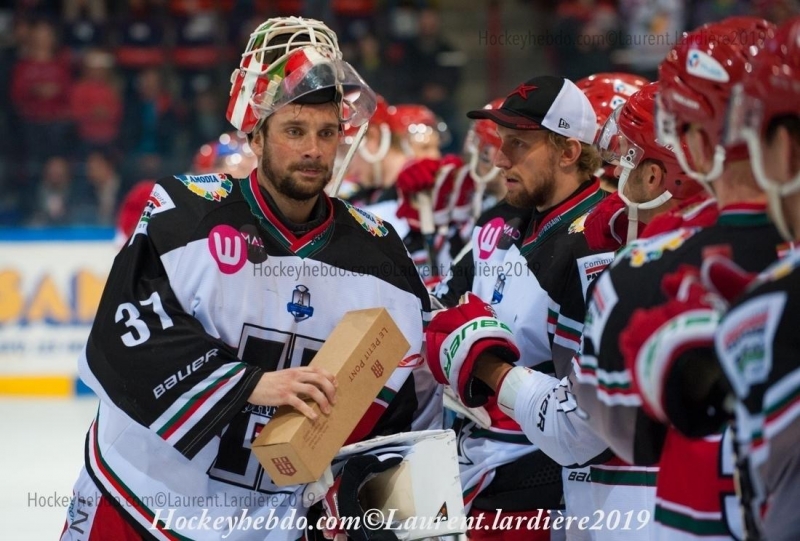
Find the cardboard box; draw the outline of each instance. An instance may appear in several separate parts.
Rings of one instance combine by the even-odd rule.
[[[288,406],[281,406],[253,442],[252,449],[274,483],[279,486],[315,482],[330,464],[393,372],[408,352],[410,345],[386,309],[375,308],[347,312],[311,361],[311,366],[324,367],[335,375],[338,381],[337,402],[328,416],[322,414],[318,405],[309,399],[309,403],[319,416],[315,422]]]
[[[466,524],[458,462],[456,436],[451,429],[437,431],[413,432],[377,438],[347,446],[339,456],[369,452],[368,447],[374,447],[378,453],[396,452],[403,455],[403,461],[398,466],[376,476],[365,484],[359,494],[359,499],[365,507],[381,510],[384,518],[391,521],[396,533],[403,539],[412,540],[466,533]]]

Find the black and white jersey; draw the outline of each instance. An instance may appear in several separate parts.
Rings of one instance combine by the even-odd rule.
[[[768,218],[763,205],[735,204],[722,209],[716,224],[706,228],[686,228],[633,242],[622,251],[609,270],[598,279],[590,299],[583,339],[582,352],[575,360],[576,383],[573,387],[579,407],[588,414],[591,427],[606,440],[616,454],[627,463],[637,466],[660,465],[656,486],[655,526],[656,538],[682,540],[711,539],[718,541],[734,538],[742,529],[734,492],[730,437],[728,433],[690,440],[675,430],[652,419],[642,409],[640,397],[633,387],[619,347],[619,338],[635,310],[651,308],[664,304],[667,299],[661,288],[662,278],[685,264],[700,267],[704,258],[712,254],[725,254],[748,272],[759,272],[777,259],[783,241]],[[607,484],[622,482],[607,471]]]
[[[473,232],[471,247],[454,265],[448,278],[434,292],[448,307],[457,304],[460,297],[467,289],[492,305],[499,319],[509,325],[522,354],[518,364],[546,372],[566,375],[558,365],[558,352],[564,352],[560,360],[564,370],[569,371],[572,356],[578,348],[585,310],[585,296],[591,282],[613,258],[613,253],[597,253],[590,250],[583,234],[585,216],[606,194],[599,189],[599,183],[594,180],[585,183],[562,203],[547,211],[522,213],[508,206],[496,208],[493,215],[484,216]],[[536,450],[515,421],[507,417],[493,402],[486,406],[493,423],[487,431],[470,422],[465,422],[459,434],[459,446],[462,480],[467,504],[492,483],[497,469],[506,465],[513,470],[517,461]],[[527,483],[526,472],[517,472],[521,485]]]
[[[101,405],[87,437],[86,469],[108,498],[120,502],[125,516],[157,539],[219,539],[224,532],[203,530],[169,531],[153,526],[159,512],[152,496],[165,493],[175,502],[173,519],[195,516],[209,506],[216,515],[262,517],[306,512],[298,496],[303,486],[276,487],[250,450],[251,443],[276,410],[246,402],[263,373],[308,364],[346,311],[385,306],[412,346],[348,441],[411,430],[435,428],[441,425],[441,403],[437,388],[420,355],[424,322],[429,316],[429,298],[403,244],[390,225],[342,201],[321,196],[324,209],[318,226],[297,237],[272,211],[254,173],[247,179],[236,179],[220,174],[169,177],[157,182],[133,236],[115,259],[80,366],[80,376],[101,397]],[[258,533],[264,539],[297,539],[301,532],[275,529]],[[242,531],[229,538],[253,536],[253,531]]]
[[[737,400],[735,425],[738,464],[746,509],[754,525],[759,525],[766,540],[796,540],[800,529],[800,517],[795,510],[800,493],[800,365],[800,335],[796,326],[800,318],[800,254],[795,253],[773,265],[760,275],[754,285],[724,317],[715,339],[718,358]]]

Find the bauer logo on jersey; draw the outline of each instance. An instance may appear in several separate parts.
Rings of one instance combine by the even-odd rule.
[[[208,174],[204,175],[176,175],[175,177],[179,180],[193,193],[210,201],[219,201],[225,198],[231,193],[233,186],[232,182],[225,174]]]
[[[291,301],[287,305],[287,310],[294,318],[296,322],[299,322],[307,319],[313,316],[314,310],[311,304],[311,296],[308,288],[303,285],[297,285],[293,291]]]
[[[362,209],[356,207],[346,202],[343,203],[347,206],[349,212],[353,217],[361,226],[365,230],[373,236],[382,237],[388,234],[388,229],[380,218]]]
[[[699,230],[697,227],[693,229],[680,229],[676,231],[663,234],[649,239],[645,239],[634,242],[625,253],[630,260],[630,266],[638,268],[650,262],[660,259],[666,251],[675,251],[681,246]]]
[[[613,251],[584,257],[577,260],[578,269],[580,277],[583,293],[585,298],[590,284],[613,262],[614,258]]]
[[[784,310],[787,295],[783,292],[777,292],[759,296],[747,301],[728,314],[715,338],[722,365],[737,394],[741,396],[747,393],[749,387],[766,381],[772,369],[772,349],[777,328]]]
[[[145,207],[138,223],[130,240],[131,243],[136,235],[141,233],[146,234],[151,217],[161,212],[175,208],[174,203],[161,185],[156,184],[146,202]]]

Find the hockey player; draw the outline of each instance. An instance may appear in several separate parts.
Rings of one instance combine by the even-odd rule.
[[[702,271],[684,272],[683,293],[670,299],[666,305],[638,313],[637,318],[649,318],[655,323],[651,337],[626,336],[626,361],[641,392],[644,408],[660,412],[676,426],[692,432],[713,431],[720,420],[707,412],[735,411],[736,452],[741,502],[744,510],[747,539],[796,540],[800,525],[794,506],[797,499],[798,417],[796,405],[799,343],[796,337],[798,265],[800,259],[795,251],[771,266],[747,286],[748,275],[715,254],[703,261]],[[800,168],[797,157],[800,153],[800,17],[786,22],[765,48],[769,52],[735,90],[727,122],[728,141],[747,142],[754,176],[768,197],[771,217],[786,241],[800,241]],[[691,400],[676,402],[673,396],[681,391],[674,383],[692,377],[697,388],[712,390]],[[725,315],[716,330],[713,325],[725,304],[745,287],[746,292]],[[665,342],[671,345],[667,353],[648,359],[647,351]],[[690,318],[710,322],[692,332],[687,323]],[[735,407],[730,407],[730,396],[735,396]]]
[[[376,95],[376,110],[370,120],[369,126],[354,155],[347,168],[343,181],[336,196],[358,207],[363,207],[376,202],[384,188],[384,163],[390,150],[391,140],[391,133],[388,122],[388,104],[380,95]],[[354,142],[359,128],[348,124],[344,126],[344,137],[338,153],[341,158],[337,159],[337,167],[341,167],[347,151]]]
[[[359,125],[374,112],[374,94],[353,69],[342,60],[335,34],[320,21],[290,17],[266,20],[252,34],[238,69],[234,73],[227,119],[248,135],[259,166],[242,180],[223,174],[183,175],[160,179],[129,243],[115,259],[79,369],[82,378],[100,397],[100,407],[86,438],[86,464],[76,484],[62,539],[245,539],[294,540],[310,533],[295,519],[306,515],[301,486],[276,487],[251,451],[251,442],[280,405],[288,405],[314,420],[317,416],[306,401],[314,401],[325,416],[338,398],[334,376],[324,370],[307,365],[346,311],[385,305],[411,345],[406,358],[350,436],[350,442],[379,435],[434,427],[441,422],[441,401],[424,363],[418,363],[429,299],[400,239],[389,225],[322,192],[333,167],[340,127],[345,119]],[[271,516],[283,521],[280,527],[263,527]]]
[[[671,151],[653,139],[655,99],[659,83],[651,83],[634,94],[609,117],[597,135],[596,142],[604,161],[615,166],[615,176],[619,178],[617,192],[604,200],[587,216],[585,234],[591,247],[598,249],[616,250],[640,236],[645,226],[652,218],[673,208],[677,203],[701,192],[703,188],[684,173]]]
[[[423,158],[409,162],[399,174],[396,183],[400,201],[396,215],[409,223],[410,231],[404,240],[428,287],[433,287],[439,283],[457,256],[469,242],[474,224],[481,212],[486,185],[499,175],[499,169],[493,166],[492,160],[500,144],[493,122],[483,119],[474,121],[465,141],[463,156],[449,155],[439,159]],[[501,99],[489,104],[484,108],[496,108],[503,104]]]
[[[503,144],[494,159],[504,176],[508,190],[506,202],[517,207],[532,209],[520,240],[512,236],[515,230],[501,216],[488,221],[473,232],[472,250],[463,256],[469,271],[459,264],[436,293],[446,306],[454,306],[466,286],[473,293],[474,305],[490,305],[519,345],[519,354],[506,356],[520,365],[562,375],[569,370],[572,355],[578,347],[585,308],[584,297],[590,282],[614,256],[609,253],[598,254],[589,250],[580,229],[572,226],[606,195],[592,175],[601,162],[592,144],[596,127],[596,117],[586,97],[569,80],[543,75],[524,82],[509,94],[500,108],[471,111],[468,117],[492,119]],[[487,430],[470,421],[464,421],[459,437],[462,482],[473,517],[500,508],[504,517],[530,517],[542,509],[553,509],[560,505],[560,468],[527,440],[518,425],[502,412],[493,399],[486,404],[492,424]],[[429,362],[443,383],[449,382],[466,407],[480,405],[487,397],[487,389],[465,390],[455,375],[457,368],[477,354],[468,347],[457,347],[450,340],[459,333],[455,329],[470,327],[461,305],[437,314],[427,336]],[[491,534],[506,539],[531,539],[534,532],[522,531]],[[564,489],[569,512],[581,490],[578,486],[574,492]],[[573,477],[568,483],[586,485],[588,474]],[[579,539],[582,532],[576,528],[568,534],[570,539]],[[489,533],[476,531],[471,534],[480,540]],[[469,345],[482,337],[480,332],[468,339]]]
[[[582,353],[577,359],[575,392],[579,406],[589,414],[591,426],[602,435],[619,457],[631,464],[645,466],[660,463],[654,516],[658,539],[721,539],[741,538],[742,527],[734,493],[730,432],[694,441],[667,427],[662,416],[649,417],[640,397],[651,389],[632,387],[632,373],[624,366],[620,334],[647,337],[655,323],[632,318],[637,310],[662,305],[673,283],[661,283],[662,278],[688,264],[697,264],[710,253],[726,254],[749,272],[760,271],[777,258],[782,239],[766,217],[765,198],[752,177],[746,146],[723,141],[723,128],[732,90],[759,59],[765,39],[774,29],[768,22],[751,18],[734,18],[703,27],[684,36],[660,66],[657,124],[659,141],[671,147],[683,169],[690,177],[712,186],[721,215],[714,225],[704,229],[684,229],[636,242],[627,247],[596,284],[588,310]],[[704,393],[695,379],[678,384],[685,392],[682,399],[691,400],[694,393]],[[667,358],[671,349],[666,346],[654,352],[656,359]],[[696,320],[699,330],[704,323]]]
[[[244,133],[237,131],[224,133],[216,140],[202,145],[196,154],[193,160],[191,173],[197,175],[212,173],[218,173],[229,174],[235,178],[242,178],[248,175],[257,165],[257,160]]]
[[[598,130],[604,125],[608,117],[629,98],[649,82],[646,78],[637,75],[619,72],[606,72],[592,75],[576,81],[576,85],[581,89],[589,100],[597,116]],[[613,166],[604,165],[595,173],[601,181],[601,187],[606,191],[615,192],[617,188],[617,178],[613,173]]]

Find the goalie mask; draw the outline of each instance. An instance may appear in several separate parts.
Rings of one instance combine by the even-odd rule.
[[[800,98],[800,17],[795,17],[782,25],[773,38],[767,41],[763,57],[742,83],[734,87],[727,119],[725,140],[727,145],[746,144],[749,153],[754,176],[759,186],[767,195],[772,218],[781,235],[788,241],[792,241],[799,232],[790,232],[783,208],[782,198],[800,191],[800,171],[790,169],[791,178],[786,182],[779,182],[766,173],[771,164],[766,163],[763,143],[769,140],[778,119],[787,120],[800,116],[798,105]]]
[[[376,96],[354,69],[342,58],[335,33],[320,21],[295,17],[269,19],[260,25],[251,35],[239,66],[232,74],[232,84],[226,116],[233,126],[245,133],[252,133],[272,112],[289,103],[321,103],[334,102],[339,105],[340,122],[360,126],[368,121],[376,107]]]

